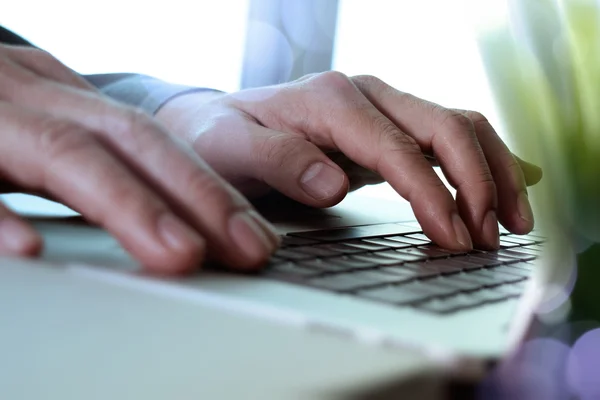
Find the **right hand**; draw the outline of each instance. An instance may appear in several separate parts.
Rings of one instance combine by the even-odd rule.
[[[246,199],[215,173],[186,145],[178,142],[164,128],[143,112],[115,102],[101,94],[81,77],[47,53],[34,48],[0,45],[0,186],[6,191],[38,193],[60,201],[78,211],[87,219],[103,227],[116,237],[125,248],[152,273],[181,273],[197,267],[206,255],[231,267],[242,269],[256,268],[264,262],[277,245],[279,239],[271,227],[252,207]],[[30,224],[0,203],[0,255],[19,256],[35,256],[42,250],[42,239]]]

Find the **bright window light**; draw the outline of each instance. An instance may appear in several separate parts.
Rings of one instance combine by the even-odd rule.
[[[239,90],[246,32],[249,0],[178,0],[160,1],[124,0],[105,0],[98,2],[90,2],[71,0],[21,0],[12,2],[0,12],[0,24],[20,34],[38,46],[50,52],[70,67],[81,73],[135,72],[151,75],[171,82],[234,91]],[[29,196],[15,194],[0,197],[11,207],[20,211],[39,213],[71,213],[67,208]]]
[[[216,88],[227,91],[234,91],[239,89],[247,23],[249,0],[178,0],[160,1],[124,0],[105,0],[98,2],[86,2],[78,0],[20,0],[11,3],[10,7],[4,7],[0,16],[0,24],[10,28],[56,56],[72,68],[81,73],[132,72],[148,74],[171,82]]]

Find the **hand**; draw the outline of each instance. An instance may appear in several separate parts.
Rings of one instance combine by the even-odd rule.
[[[160,125],[142,112],[120,105],[101,95],[84,80],[48,54],[36,49],[0,45],[0,123],[1,127],[0,168],[3,189],[39,193],[63,202],[82,213],[84,217],[106,228],[142,263],[152,271],[162,273],[184,272],[196,267],[206,254],[232,267],[253,268],[263,263],[277,244],[278,238],[245,199],[207,166],[189,147],[177,140]],[[0,204],[0,255],[37,255],[41,249],[41,239],[32,226]]]
[[[172,100],[156,115],[183,138],[220,174],[245,194],[255,196],[263,194],[271,187],[296,200],[315,207],[330,207],[343,199],[352,180],[332,159],[340,160],[340,154],[363,167],[363,174],[372,181],[380,175],[403,197],[409,201],[426,234],[439,245],[453,249],[470,249],[472,245],[493,250],[499,246],[498,219],[510,231],[523,234],[533,229],[533,218],[525,184],[533,184],[541,179],[541,170],[513,156],[485,118],[480,113],[447,109],[399,91],[372,76],[348,77],[336,71],[306,76],[291,83],[228,94],[189,94]],[[438,163],[451,184],[457,189],[456,202],[427,160]]]

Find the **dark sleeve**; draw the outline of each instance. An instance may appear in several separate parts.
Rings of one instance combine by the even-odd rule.
[[[144,75],[124,73],[120,74],[83,75],[87,80],[102,91],[105,94],[124,103],[141,108],[150,114],[154,114],[168,101],[180,95],[185,94],[202,91],[216,91],[216,89],[202,88],[173,84],[165,82],[153,77]]]
[[[214,89],[193,87],[182,85],[171,84],[149,76],[130,73],[122,73],[120,74],[105,74],[83,75],[84,78],[99,89],[105,94],[117,100],[130,105],[141,108],[150,114],[154,114],[168,101],[183,94],[201,91],[217,91]],[[10,31],[0,26],[0,43],[15,45],[23,45],[34,46],[21,37]]]

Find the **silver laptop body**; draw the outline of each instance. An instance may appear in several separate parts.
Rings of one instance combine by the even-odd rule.
[[[454,294],[434,295],[413,303],[388,301],[360,295],[361,290],[331,290],[313,282],[330,282],[337,271],[311,276],[308,281],[291,278],[284,272],[297,266],[292,259],[276,259],[286,264],[283,275],[278,272],[277,262],[269,266],[263,274],[245,275],[216,270],[205,270],[194,276],[170,280],[158,279],[137,273],[138,267],[113,238],[101,229],[67,219],[32,218],[47,240],[44,260],[65,269],[65,273],[76,274],[82,277],[166,296],[172,296],[295,326],[300,329],[324,331],[373,345],[395,348],[417,347],[442,360],[473,359],[484,360],[501,358],[517,344],[526,330],[539,291],[534,288],[543,281],[526,277],[522,269],[515,268],[516,275],[509,282],[473,290],[455,290]],[[316,210],[298,206],[268,205],[263,211],[283,235],[290,235],[296,247],[285,249],[301,249],[307,235],[327,236],[324,230],[339,236],[334,241],[325,240],[326,244],[365,244],[387,243],[385,238],[401,235],[418,235],[419,229],[408,203],[402,200],[392,201],[370,198],[357,193],[351,195],[339,205],[327,210]],[[385,292],[401,286],[436,279],[436,285],[451,277],[482,270],[482,276],[507,262],[499,265],[433,276],[391,279],[387,282],[368,281],[364,290]],[[399,262],[359,269],[352,273],[376,272],[375,278],[387,268],[415,267],[421,261]],[[474,296],[482,297],[481,301],[441,312],[434,311],[457,300],[452,296]],[[375,247],[361,252],[329,257],[316,257],[326,264],[337,257],[349,259],[377,254],[379,250]],[[344,227],[360,227],[351,231],[350,239],[339,240],[340,233],[347,232]],[[512,288],[508,295],[498,296],[499,288]],[[448,254],[444,259],[456,259],[459,255]],[[407,250],[401,249],[384,249],[385,252]],[[381,239],[385,241],[371,243],[370,239]],[[511,250],[527,247],[523,243]],[[527,264],[534,262],[529,256]]]

